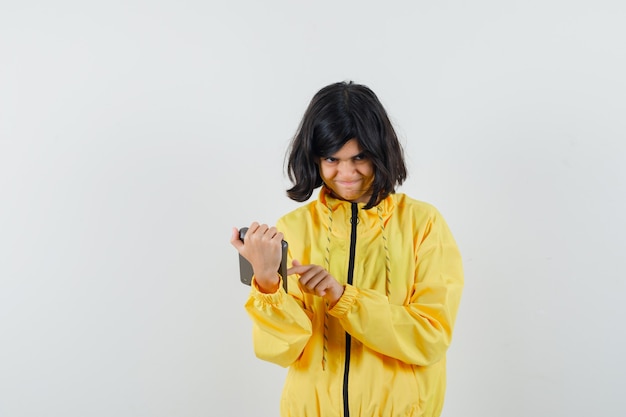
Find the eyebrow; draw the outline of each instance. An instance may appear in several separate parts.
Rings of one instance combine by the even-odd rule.
[[[365,151],[361,151],[361,152],[354,155],[350,156],[347,158],[344,159],[353,159],[359,157],[364,157],[366,156],[366,152]],[[335,157],[336,153],[335,155],[330,155],[325,158],[341,159],[336,156]]]

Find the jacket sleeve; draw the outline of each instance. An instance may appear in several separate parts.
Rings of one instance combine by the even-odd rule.
[[[268,294],[260,292],[253,278],[250,296],[245,305],[247,311],[253,322],[253,343],[256,356],[261,359],[286,367],[290,366],[300,356],[312,333],[312,327],[310,315],[293,296],[286,293],[281,285],[276,293]]]
[[[405,305],[392,305],[385,295],[373,290],[359,289],[347,284],[343,296],[328,313],[338,318],[346,331],[366,346],[380,353],[397,359],[409,364],[428,366],[443,358],[451,340],[453,327],[460,301],[463,285],[462,260],[456,244],[443,218],[434,216],[430,221],[421,242],[416,242],[416,268],[414,282],[409,303]]]

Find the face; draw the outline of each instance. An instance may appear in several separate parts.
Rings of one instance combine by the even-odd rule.
[[[367,203],[371,196],[371,188],[374,178],[374,169],[373,164],[364,153],[356,139],[351,139],[338,151],[330,157],[320,158],[319,163],[321,178],[327,186],[337,198],[352,202]]]

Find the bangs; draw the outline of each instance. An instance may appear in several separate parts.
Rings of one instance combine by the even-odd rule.
[[[320,117],[314,127],[312,141],[312,149],[315,156],[324,158],[333,155],[338,151],[350,140],[357,137],[357,129],[355,129],[355,123],[348,113],[337,111],[340,109],[329,109],[329,114],[325,117]]]

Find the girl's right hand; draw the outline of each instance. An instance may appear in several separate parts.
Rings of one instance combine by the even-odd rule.
[[[245,259],[249,261],[252,266],[254,273],[254,280],[261,291],[265,293],[272,293],[277,291],[280,284],[280,279],[277,272],[282,258],[282,246],[283,234],[279,232],[275,227],[270,227],[265,224],[260,225],[258,222],[253,222],[249,227],[245,235],[243,243],[239,238],[239,232],[237,228],[233,228],[230,242]]]

